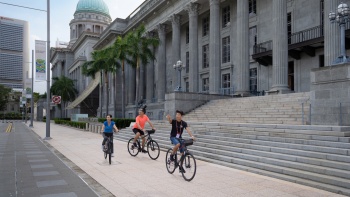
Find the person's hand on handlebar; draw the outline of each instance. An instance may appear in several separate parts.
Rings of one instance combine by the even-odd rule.
[[[195,141],[196,141],[196,139],[192,134],[191,138]]]

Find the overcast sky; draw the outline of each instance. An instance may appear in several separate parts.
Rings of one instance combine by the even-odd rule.
[[[69,23],[73,18],[76,7],[79,0],[50,0],[51,14],[51,46],[55,46],[56,40],[64,41],[68,42],[70,37],[69,32]],[[43,12],[0,4],[0,16],[24,20],[29,22],[30,32],[30,50],[34,49],[34,40],[46,40],[46,12]],[[141,4],[145,0],[104,0],[108,7],[112,20],[119,18],[125,18]],[[47,0],[0,0],[0,2],[14,4],[39,9],[46,10],[46,4]],[[37,92],[44,93],[46,89],[45,86],[45,82],[35,83],[34,91]]]

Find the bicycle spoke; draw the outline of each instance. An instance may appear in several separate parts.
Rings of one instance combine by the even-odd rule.
[[[157,142],[153,140],[151,140],[151,141],[147,143],[147,149],[149,157],[154,160],[158,158],[160,153],[160,151],[159,146]]]
[[[167,171],[171,174],[174,173],[174,172],[176,168],[175,161],[170,161],[170,156],[172,152],[172,149],[169,149],[166,154],[166,161],[165,159]]]

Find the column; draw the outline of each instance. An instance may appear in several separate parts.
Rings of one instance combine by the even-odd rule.
[[[237,0],[237,48],[240,50],[237,50],[237,73],[235,76],[237,83],[237,89],[236,93],[244,96],[248,96],[250,88],[249,85],[249,71],[250,67],[249,62],[249,33],[248,35],[249,29],[249,5],[247,0]]]
[[[157,61],[158,59],[158,75],[157,92],[158,102],[164,102],[165,98],[166,86],[166,44],[165,46],[166,38],[166,25],[164,24],[159,24],[157,27],[159,39],[160,42],[158,48]]]
[[[130,66],[127,66],[129,70],[128,75],[128,80],[125,80],[129,82],[128,85],[129,85],[128,88],[128,105],[134,105],[135,103],[135,98],[136,84],[136,80],[135,82],[136,76],[136,69]]]
[[[287,21],[287,1],[273,0],[273,21],[272,19],[273,25],[273,72],[272,91],[278,91],[279,94],[289,91],[288,84],[288,44]]]
[[[220,28],[220,0],[209,0],[210,4],[210,24],[209,55],[210,53],[209,60],[210,73],[209,76],[209,90],[210,94],[217,94],[219,93],[220,85],[221,74],[220,45],[221,41]]]
[[[137,102],[141,100],[141,99],[145,99],[145,94],[144,96],[146,86],[145,75],[145,66],[142,62],[140,65],[140,76],[139,91],[139,97],[137,101]]]
[[[150,60],[149,64],[146,67],[146,99],[148,103],[152,103],[151,102],[154,96],[154,60]],[[151,46],[148,48],[153,52],[154,52],[154,48],[155,47]],[[149,35],[151,37],[155,36],[154,35],[154,32],[150,32]]]
[[[195,3],[190,3],[190,4],[187,8],[187,10],[189,14],[189,66],[189,91],[192,92],[197,92],[199,91],[199,87],[198,83],[199,79],[199,75],[198,54],[198,14],[200,6],[199,4]],[[185,87],[183,87],[183,90],[185,90]]]
[[[171,62],[173,66],[174,63],[175,65],[177,61],[181,60],[180,52],[181,48],[180,49],[181,44],[180,35],[180,26],[181,28],[180,19],[180,15],[179,15],[173,14],[175,15],[170,16],[170,18],[172,25],[172,62]],[[177,71],[174,70],[172,77],[172,85],[173,91],[178,85],[178,78],[177,80],[178,75]]]
[[[332,24],[328,17],[328,15],[331,11],[335,13],[340,2],[337,0],[324,0],[324,48],[325,66],[331,66],[333,62],[337,57],[341,55],[340,44],[340,29],[338,24]]]

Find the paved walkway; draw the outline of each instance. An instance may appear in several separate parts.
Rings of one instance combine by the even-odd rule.
[[[47,197],[75,197],[80,196],[93,197],[98,195],[92,190],[68,167],[52,152],[39,140],[37,135],[32,132],[27,126],[19,122],[13,124],[12,132],[5,132],[9,124],[4,123],[0,123],[0,197],[14,197],[21,196],[30,197],[34,196]]]
[[[160,157],[155,161],[151,160],[147,154],[140,154],[136,157],[131,157],[128,152],[126,143],[115,140],[115,154],[112,165],[109,165],[104,158],[101,149],[101,135],[61,126],[53,124],[51,124],[51,139],[47,142],[73,162],[108,190],[114,195],[123,197],[128,196],[213,196],[217,197],[221,196],[264,197],[272,197],[276,196],[281,197],[304,196],[306,197],[341,196],[336,194],[276,179],[238,170],[225,167],[197,160],[197,173],[194,179],[190,182],[186,182],[177,169],[173,175],[167,173],[165,166],[165,152],[161,152]],[[45,123],[38,122],[34,122],[34,131],[43,138],[45,135]]]

